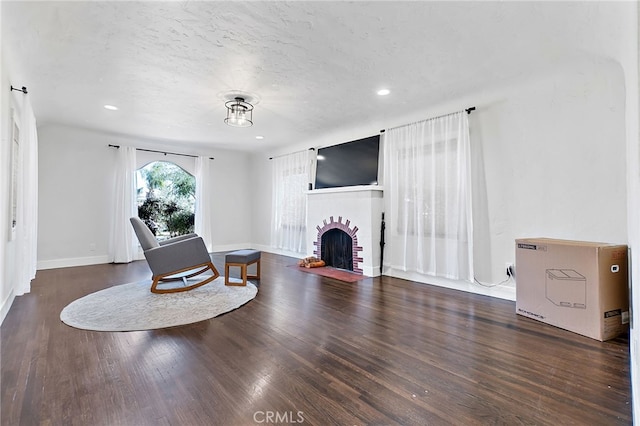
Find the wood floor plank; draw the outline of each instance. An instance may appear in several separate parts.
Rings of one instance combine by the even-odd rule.
[[[121,333],[95,332],[70,328],[58,320],[61,309],[79,297],[115,285],[149,279],[150,273],[145,261],[122,265],[102,265],[39,271],[29,294],[16,299],[0,329],[0,425],[244,425],[256,424],[379,425],[477,425],[494,424],[553,425],[562,424],[631,425],[631,394],[628,335],[603,343],[516,315],[513,302],[387,277],[369,278],[350,284],[288,268],[297,260],[263,252],[258,296],[247,305],[209,321],[167,329]],[[224,252],[213,255],[217,269],[224,270]]]

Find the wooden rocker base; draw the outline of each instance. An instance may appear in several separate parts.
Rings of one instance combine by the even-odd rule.
[[[153,277],[153,281],[151,287],[151,292],[160,294],[165,293],[171,293],[188,291],[206,284],[221,276],[211,261],[206,263],[202,264],[160,275]],[[187,286],[186,287],[187,279],[201,274],[209,270],[213,271],[213,275],[194,284]],[[157,289],[158,284],[159,284],[171,281],[181,281],[186,285],[182,287],[174,287],[166,289]],[[172,277],[175,275],[198,268],[203,268],[188,275],[177,277]]]

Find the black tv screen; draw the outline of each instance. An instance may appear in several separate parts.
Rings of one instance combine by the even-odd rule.
[[[378,164],[380,135],[370,137],[319,149],[317,155],[315,189],[365,185],[377,185],[378,179]]]

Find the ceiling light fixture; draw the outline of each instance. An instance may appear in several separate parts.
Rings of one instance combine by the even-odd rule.
[[[114,111],[118,110],[118,107],[111,105],[104,105],[104,108],[108,110]]]
[[[252,117],[253,105],[245,101],[245,99],[241,97],[236,97],[232,100],[225,102],[225,106],[227,109],[227,115],[224,121],[227,124],[234,127],[249,127],[253,125]]]
[[[259,135],[255,137],[256,139],[260,140],[264,139],[264,136],[261,136]]]
[[[380,96],[385,96],[391,93],[389,89],[381,89],[377,91],[377,94]]]

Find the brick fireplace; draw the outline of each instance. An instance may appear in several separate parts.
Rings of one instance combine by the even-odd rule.
[[[336,265],[327,261],[327,265],[331,266],[342,267],[342,269],[348,269],[360,274],[364,273],[361,267],[363,260],[359,253],[363,250],[358,244],[358,236],[357,238],[358,227],[350,228],[350,220],[346,220],[343,224],[341,215],[336,223],[333,218],[335,217],[331,216],[328,222],[324,219],[322,228],[320,225],[316,226],[317,234],[317,238],[314,242],[315,249],[313,253],[315,257],[321,258],[326,261],[326,257],[324,256],[325,250],[323,250],[323,241],[328,234],[335,231],[339,231],[348,236],[350,247],[344,250],[349,253],[352,261],[350,266]]]
[[[344,238],[352,257],[351,267],[342,267],[367,276],[380,276],[380,237],[381,217],[383,205],[382,194],[382,187],[376,186],[357,187],[333,188],[308,191],[307,196],[307,251],[317,257],[322,259],[323,249],[323,236],[340,231],[350,238]]]

